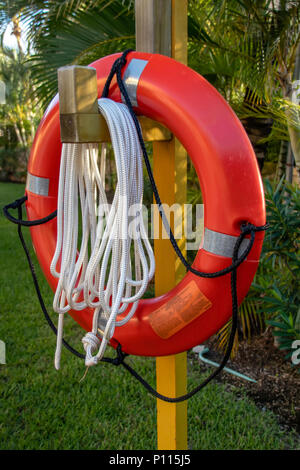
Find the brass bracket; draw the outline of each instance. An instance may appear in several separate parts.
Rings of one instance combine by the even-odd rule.
[[[97,100],[98,98],[96,68],[73,65],[75,66],[69,66],[58,68],[58,85],[59,95],[60,117],[61,141],[64,143],[101,143],[110,141],[109,129],[103,116],[99,113]],[[161,124],[144,116],[138,117],[142,130],[144,141],[160,141],[171,140],[172,136],[171,132]]]

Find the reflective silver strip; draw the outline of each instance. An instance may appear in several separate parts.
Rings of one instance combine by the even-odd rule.
[[[138,107],[137,98],[137,88],[140,77],[144,69],[149,62],[146,60],[136,59],[132,59],[129,64],[124,74],[123,80],[125,84],[129,97],[133,106]],[[124,99],[122,95],[122,99],[124,103]]]
[[[225,257],[232,258],[234,247],[238,237],[225,234],[219,232],[213,231],[207,228],[205,228],[204,234],[204,238],[203,249],[213,254],[219,255]],[[239,251],[239,255],[243,253],[246,248],[247,248],[249,241],[248,239],[244,239],[241,244]]]
[[[29,173],[27,173],[26,189],[31,192],[38,195],[44,196],[48,196],[49,190],[49,180],[50,179],[41,177],[35,176]]]

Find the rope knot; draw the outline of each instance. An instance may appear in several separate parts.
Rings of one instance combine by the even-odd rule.
[[[82,341],[84,348],[86,352],[85,363],[85,365],[89,367],[90,366],[96,365],[98,362],[98,358],[93,356],[92,353],[97,350],[100,344],[100,341],[96,335],[92,332],[88,332],[82,339]]]
[[[121,344],[119,344],[116,349],[117,353],[117,357],[112,360],[112,364],[117,366],[123,363],[126,356],[126,354],[122,352]]]
[[[241,233],[245,235],[249,234],[249,233],[257,231],[256,230],[256,226],[250,223],[246,223],[241,225]]]
[[[247,235],[248,234],[266,230],[269,228],[269,224],[266,224],[262,226],[257,226],[253,224],[249,223],[244,223],[246,224],[242,224],[240,228],[243,235]]]
[[[82,339],[82,342],[84,346],[84,348],[86,351],[88,347],[90,348],[91,352],[94,352],[100,344],[100,341],[98,337],[92,332],[88,332]]]

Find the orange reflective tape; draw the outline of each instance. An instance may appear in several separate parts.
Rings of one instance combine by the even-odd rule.
[[[195,281],[191,281],[178,295],[172,298],[167,302],[149,315],[149,321],[152,328],[159,337],[166,339],[172,336],[196,318],[209,309],[212,305],[211,301],[200,291]]]

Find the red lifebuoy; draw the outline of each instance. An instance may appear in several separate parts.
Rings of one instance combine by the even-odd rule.
[[[247,136],[239,120],[221,95],[201,76],[189,68],[165,56],[135,52],[130,52],[123,74],[134,60],[143,62],[135,89],[137,106],[134,111],[163,123],[181,141],[193,162],[199,178],[205,208],[204,221],[205,228],[204,241],[192,266],[200,271],[211,272],[221,270],[232,263],[227,250],[239,235],[241,223],[247,221],[258,226],[265,224],[265,209],[262,183],[255,156]],[[232,309],[230,283],[230,274],[212,279],[203,278],[187,273],[183,280],[169,292],[157,298],[140,300],[138,308],[133,318],[125,325],[116,329],[111,343],[114,347],[119,341],[124,352],[135,355],[158,356],[179,353],[201,343],[221,328],[231,315]],[[27,215],[29,220],[42,218],[56,209],[61,151],[58,96],[56,96],[48,108],[37,130],[28,165],[27,204]],[[39,262],[52,289],[56,290],[57,280],[50,274],[50,264],[56,247],[56,219],[31,228],[31,236]],[[256,234],[255,243],[248,257],[238,269],[238,298],[240,303],[248,291],[257,268],[264,235],[260,232]],[[115,54],[98,60],[90,65],[97,70],[99,97],[114,61],[121,54]],[[93,311],[88,308],[82,311],[70,311],[71,316],[87,331],[91,330]],[[114,80],[110,89],[109,98],[121,102],[120,92]]]

